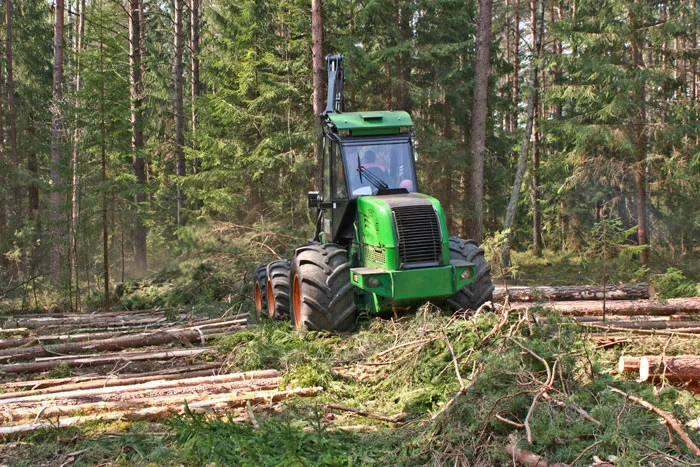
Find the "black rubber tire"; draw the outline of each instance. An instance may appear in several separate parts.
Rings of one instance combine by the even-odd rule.
[[[259,317],[267,314],[267,289],[266,285],[267,279],[267,265],[262,265],[255,269],[253,286],[254,292],[254,297],[255,309]]]
[[[477,310],[485,303],[492,300],[494,288],[490,276],[491,267],[485,259],[484,254],[484,250],[473,240],[467,240],[455,237],[449,239],[450,260],[462,260],[474,263],[476,264],[476,276],[474,281],[461,289],[446,301],[454,311],[463,310]]]
[[[297,329],[303,329],[344,333],[352,332],[356,327],[357,313],[354,295],[354,288],[350,281],[350,264],[347,251],[338,245],[330,244],[311,243],[296,250],[291,266],[291,289],[292,293],[291,310],[291,321]]]
[[[290,278],[291,262],[288,260],[278,260],[268,264],[267,269],[267,298],[268,312],[270,317],[275,320],[283,320],[289,318],[290,304]]]

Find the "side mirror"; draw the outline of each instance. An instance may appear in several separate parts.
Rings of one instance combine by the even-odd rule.
[[[320,203],[319,192],[308,192],[308,207],[310,208],[314,208],[318,207]]]

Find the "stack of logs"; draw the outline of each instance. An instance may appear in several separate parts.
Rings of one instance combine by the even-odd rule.
[[[636,339],[647,337],[662,336],[667,339],[697,339],[700,332],[700,298],[671,299],[664,301],[653,299],[653,291],[646,283],[604,287],[592,286],[538,287],[523,287],[497,288],[493,299],[503,301],[507,296],[512,309],[539,309],[552,311],[570,317],[592,331],[591,338],[597,346],[611,346],[630,342],[631,335]],[[696,393],[700,392],[700,356],[692,355],[666,357],[665,356],[620,357],[619,373],[638,373],[640,380],[648,382],[667,381],[678,384]],[[546,318],[540,316],[537,321],[546,322]]]
[[[213,349],[206,346],[212,338],[240,331],[247,326],[247,314],[216,319],[196,318],[184,314],[166,317],[163,311],[143,311],[85,314],[63,313],[0,317],[0,376],[4,384],[0,385],[0,437],[21,435],[41,428],[73,426],[91,420],[155,420],[174,413],[182,414],[187,406],[193,413],[244,408],[245,419],[252,405],[272,404],[290,396],[314,396],[321,388],[277,389],[280,379],[274,369],[244,373],[223,373],[221,363],[204,363],[200,357],[213,353]],[[60,364],[77,376],[57,378],[22,380],[28,374],[55,370]],[[159,371],[142,371],[144,366]]]

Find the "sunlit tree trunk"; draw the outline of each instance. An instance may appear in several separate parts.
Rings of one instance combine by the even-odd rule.
[[[177,185],[177,225],[184,225],[185,221],[184,216],[184,194],[182,188],[182,179],[186,174],[186,164],[184,150],[184,127],[183,82],[183,46],[184,42],[183,27],[183,0],[174,0],[174,63],[173,67],[174,93],[175,135],[175,150]]]
[[[467,216],[471,219],[465,224],[467,237],[474,239],[478,242],[482,242],[483,232],[483,188],[484,160],[486,132],[486,124],[488,112],[487,99],[489,72],[489,51],[491,38],[492,10],[492,0],[480,0],[476,44],[475,80],[472,107],[470,150],[470,175],[467,199]]]
[[[8,132],[7,136],[13,165],[17,171],[20,165],[17,145],[16,128],[16,113],[14,97],[14,77],[12,19],[12,0],[5,0],[5,10],[6,34],[5,41],[6,63],[7,114],[8,122]],[[15,218],[18,227],[22,222],[22,189],[20,184],[16,179],[13,183]]]
[[[131,131],[132,159],[134,174],[139,184],[139,188],[135,196],[135,201],[137,205],[137,213],[134,220],[134,254],[135,266],[139,272],[144,272],[147,267],[147,232],[140,212],[146,200],[146,195],[143,189],[146,184],[145,162],[143,154],[144,143],[143,132],[143,87],[141,61],[141,4],[139,0],[130,0],[129,25],[130,61]]]
[[[50,276],[55,283],[60,275],[61,257],[62,253],[60,243],[63,232],[61,225],[62,196],[61,191],[62,180],[61,175],[61,168],[63,164],[61,152],[61,147],[63,118],[62,109],[63,89],[62,85],[64,68],[64,0],[56,0],[54,15],[55,16],[54,29],[53,92],[53,97],[51,106],[52,120],[51,145],[51,166],[50,170],[51,186],[51,215],[53,238],[50,254]]]
[[[322,133],[320,115],[324,108],[323,100],[324,90],[324,81],[323,77],[324,69],[323,44],[322,7],[322,0],[312,0],[312,72],[313,90],[314,134],[315,138],[314,143],[314,159],[316,163],[315,182],[315,189],[321,191],[322,171],[322,148],[321,141]]]
[[[537,78],[537,63],[538,57],[536,51],[541,49],[542,25],[543,11],[544,13],[543,0],[533,0],[536,5],[536,16],[538,20],[538,26],[535,32],[534,42],[535,46],[530,70],[529,81],[530,92],[528,96],[526,126],[523,135],[516,172],[506,213],[504,225],[504,229],[506,232],[506,240],[502,248],[501,255],[501,263],[505,268],[509,268],[511,264],[510,255],[513,234],[512,230],[514,225],[518,202],[522,185],[522,181],[527,161],[530,140],[532,133],[535,110],[535,93]]]

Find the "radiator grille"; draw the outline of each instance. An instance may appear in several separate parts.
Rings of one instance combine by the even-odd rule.
[[[404,268],[427,267],[439,265],[442,261],[441,241],[440,228],[437,215],[432,205],[412,205],[410,206],[397,206],[393,208],[394,217],[396,222],[399,244],[399,259]]]
[[[372,246],[364,244],[363,247],[363,257],[366,262],[372,262],[378,265],[384,265],[386,262],[386,260],[384,248],[380,247]]]

